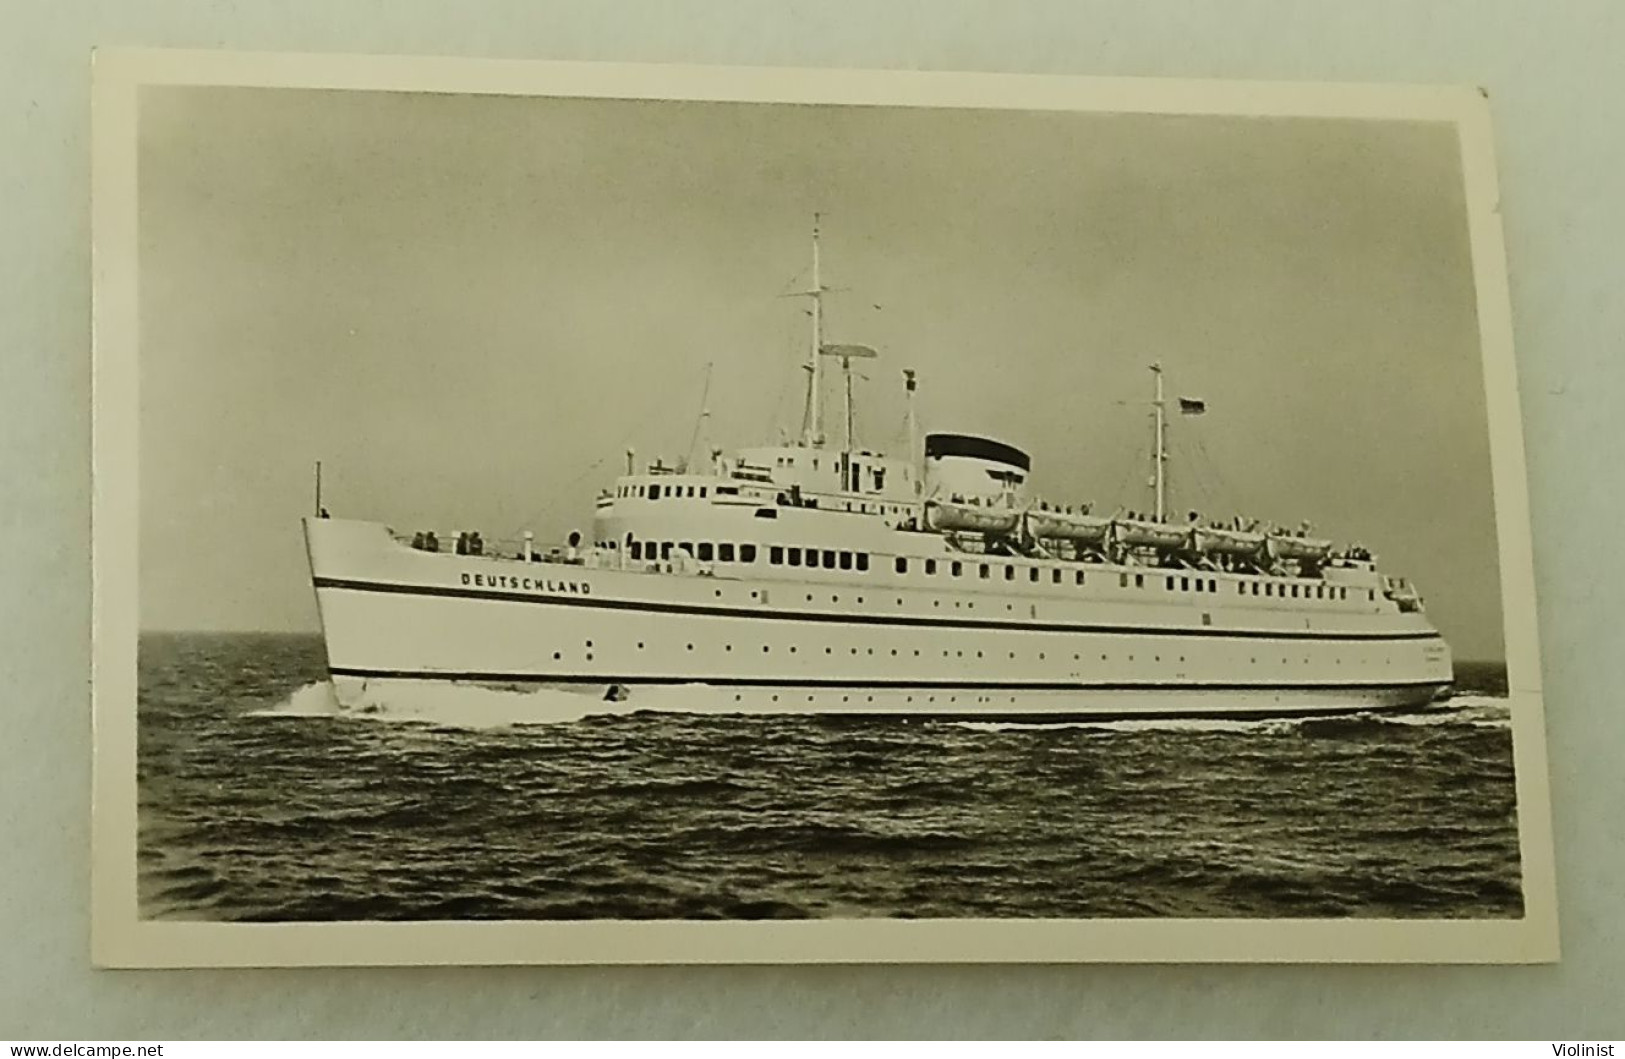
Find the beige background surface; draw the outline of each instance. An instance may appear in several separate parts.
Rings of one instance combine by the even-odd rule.
[[[0,511],[0,667],[12,708],[0,777],[0,812],[11,869],[1,893],[0,1036],[108,1036],[987,1035],[1374,1035],[1621,1036],[1621,934],[1625,726],[1612,700],[1620,561],[1605,548],[1619,503],[1609,460],[1618,388],[1625,216],[1616,192],[1625,164],[1617,57],[1625,16],[1603,3],[1534,9],[1483,1],[1457,4],[914,4],[726,5],[380,4],[283,4],[233,12],[182,4],[52,5],[13,12],[0,64],[3,219],[0,229],[0,462],[10,490]],[[91,973],[87,958],[88,852],[88,280],[87,253],[88,49],[95,43],[593,59],[1262,78],[1483,83],[1495,102],[1537,543],[1565,955],[1558,968],[720,968]]]

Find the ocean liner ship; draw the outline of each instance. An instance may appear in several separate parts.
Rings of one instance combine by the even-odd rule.
[[[395,532],[381,523],[330,518],[322,507],[303,526],[335,694],[344,706],[358,706],[405,682],[451,682],[575,691],[596,700],[594,709],[934,716],[1042,721],[1179,716],[1265,717],[1416,708],[1446,693],[1453,678],[1449,651],[1408,581],[1382,575],[1369,551],[1242,519],[1222,523],[1169,513],[1166,492],[1168,414],[1162,370],[1153,365],[1152,497],[1147,511],[1099,513],[1030,496],[1028,453],[999,440],[965,433],[915,433],[915,373],[904,371],[911,453],[893,459],[852,444],[852,363],[877,355],[871,347],[826,343],[816,222],[809,290],[811,327],[803,431],[794,442],[711,454],[702,465],[633,464],[597,499],[590,540],[575,533],[560,547],[486,540],[477,532]],[[844,384],[846,431],[839,447],[824,435],[825,371],[837,369]],[[1178,411],[1202,412],[1202,403],[1182,399]]]

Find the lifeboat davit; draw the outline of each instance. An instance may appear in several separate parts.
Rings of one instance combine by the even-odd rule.
[[[932,500],[925,503],[925,519],[927,528],[940,532],[978,532],[986,534],[1007,534],[1015,529],[1020,518],[1020,512],[1010,508],[990,507]]]
[[[1266,546],[1264,534],[1229,529],[1197,526],[1193,532],[1195,549],[1202,554],[1242,557],[1258,557]]]
[[[1268,538],[1268,546],[1271,557],[1277,560],[1311,561],[1318,562],[1328,558],[1332,549],[1332,544],[1329,540],[1280,534],[1271,534]]]
[[[1187,548],[1190,537],[1190,529],[1184,526],[1164,523],[1133,520],[1115,520],[1113,524],[1115,529],[1115,539],[1119,544],[1136,547],[1150,547],[1173,550]]]
[[[1092,544],[1104,544],[1108,539],[1112,525],[1111,518],[1043,510],[1029,510],[1026,515],[1027,530],[1031,536],[1038,539],[1063,540]]]

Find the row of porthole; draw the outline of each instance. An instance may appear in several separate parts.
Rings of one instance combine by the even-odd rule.
[[[991,704],[994,700],[994,696],[976,696],[974,702],[984,704]],[[937,702],[937,695],[919,697],[926,703],[933,703]],[[916,702],[916,695],[907,695],[904,700],[908,703]],[[854,696],[846,695],[841,695],[841,702],[851,702]],[[875,696],[871,695],[865,695],[862,700],[870,703],[874,702]],[[946,701],[951,704],[957,703],[957,696],[947,696]],[[771,701],[777,703],[782,699],[779,694],[772,694]],[[734,697],[736,702],[743,702],[744,695],[736,693]],[[811,704],[816,701],[816,696],[808,695],[805,700]],[[1008,702],[1015,703],[1018,699],[1013,695],[1008,697]]]
[[[552,655],[555,661],[562,661],[562,652],[556,651]],[[585,661],[590,662],[595,659],[590,650],[585,656]],[[1037,656],[1037,660],[1047,660],[1047,653],[1040,652]],[[1103,653],[1100,657],[1102,662],[1110,662],[1110,656]],[[953,657],[964,657],[964,651],[954,651]],[[975,652],[975,658],[984,658],[984,652],[979,650]],[[1135,662],[1136,656],[1132,654],[1125,657],[1128,662]],[[1016,657],[1016,652],[1008,652],[1008,658],[1013,661]],[[1299,660],[1308,665],[1312,660],[1306,656]],[[1281,664],[1291,664],[1291,659],[1282,657]],[[732,644],[726,644],[723,649],[728,652],[732,652]],[[763,645],[763,653],[770,653],[770,645]],[[1160,656],[1153,656],[1152,661],[1159,663],[1163,660]],[[867,648],[866,653],[872,656],[875,652],[875,648]],[[797,647],[791,646],[788,653],[797,654]],[[1183,663],[1187,661],[1186,656],[1178,656],[1178,662]],[[894,657],[899,654],[898,649],[891,649],[890,654]],[[917,648],[913,652],[914,657],[920,657],[921,652]],[[686,646],[689,651],[695,650],[695,645],[691,643]],[[850,649],[852,655],[858,655],[858,649],[854,647]],[[832,654],[832,648],[825,647],[825,655]],[[1074,654],[1073,661],[1081,661],[1081,655]],[[1334,664],[1341,665],[1342,658],[1334,658]],[[645,648],[645,644],[641,641],[636,646],[641,650]],[[1258,664],[1258,658],[1252,657],[1249,663]],[[1392,665],[1392,658],[1386,658],[1384,663]],[[942,657],[950,657],[949,652],[945,649]],[[591,648],[591,641],[587,641],[587,646]]]
[[[966,601],[954,600],[953,607],[974,610],[976,606],[975,601]],[[839,605],[842,598],[837,594],[832,594],[830,598],[832,604]],[[717,588],[714,592],[714,598],[721,599],[724,595],[723,590]],[[864,605],[865,597],[858,595],[855,599],[855,605]],[[1006,603],[1006,611],[1014,614],[1014,603]],[[807,593],[805,597],[806,602],[811,603],[815,601],[815,596]],[[897,606],[905,606],[905,600],[898,596],[895,601]],[[935,599],[931,602],[934,608],[941,608],[942,601]],[[753,600],[760,598],[758,592],[753,590],[750,595]]]
[[[943,657],[965,657],[964,650],[955,650],[952,654],[944,648]],[[1037,660],[1047,660],[1047,652],[1039,652],[1036,656]],[[985,657],[984,651],[978,649],[973,656],[979,659]],[[1153,655],[1151,661],[1157,663],[1164,661],[1161,655]],[[1109,654],[1101,654],[1100,658],[1101,662],[1110,662]],[[1130,654],[1125,657],[1128,662],[1136,662],[1136,655]],[[794,654],[798,653],[797,647],[793,645],[788,648],[788,653]],[[895,657],[899,656],[899,649],[892,648],[889,655]],[[554,660],[562,660],[562,653],[555,651],[553,655]],[[865,653],[871,656],[875,654],[875,648],[865,648]],[[1176,658],[1179,663],[1185,663],[1188,656],[1181,655]],[[686,646],[687,651],[695,651],[695,644],[689,642]],[[824,650],[825,655],[833,655],[833,648],[827,646]],[[646,650],[646,644],[641,641],[636,644],[639,650]],[[1008,660],[1015,660],[1017,656],[1016,652],[1008,652]],[[859,654],[859,648],[851,647],[849,652],[855,656]],[[770,653],[771,645],[762,645],[763,653]],[[1074,661],[1082,661],[1082,655],[1076,653],[1072,656]],[[733,648],[732,644],[724,644],[724,651],[731,652]],[[914,657],[921,657],[921,650],[913,649],[912,653]],[[1306,656],[1299,660],[1308,665],[1312,660]],[[1258,657],[1251,657],[1248,661],[1252,664],[1258,664]],[[1281,664],[1290,664],[1292,660],[1283,656]],[[593,661],[593,655],[589,652],[586,656],[586,661]],[[1340,665],[1343,659],[1336,657],[1333,663]],[[586,647],[591,648],[591,641],[587,641]]]

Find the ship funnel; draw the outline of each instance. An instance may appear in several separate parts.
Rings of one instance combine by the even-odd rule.
[[[956,498],[983,503],[1008,502],[1018,506],[1025,506],[1026,483],[1030,470],[1030,457],[1023,451],[1003,442],[974,435],[934,433],[925,437],[925,495],[930,498],[949,500]]]

